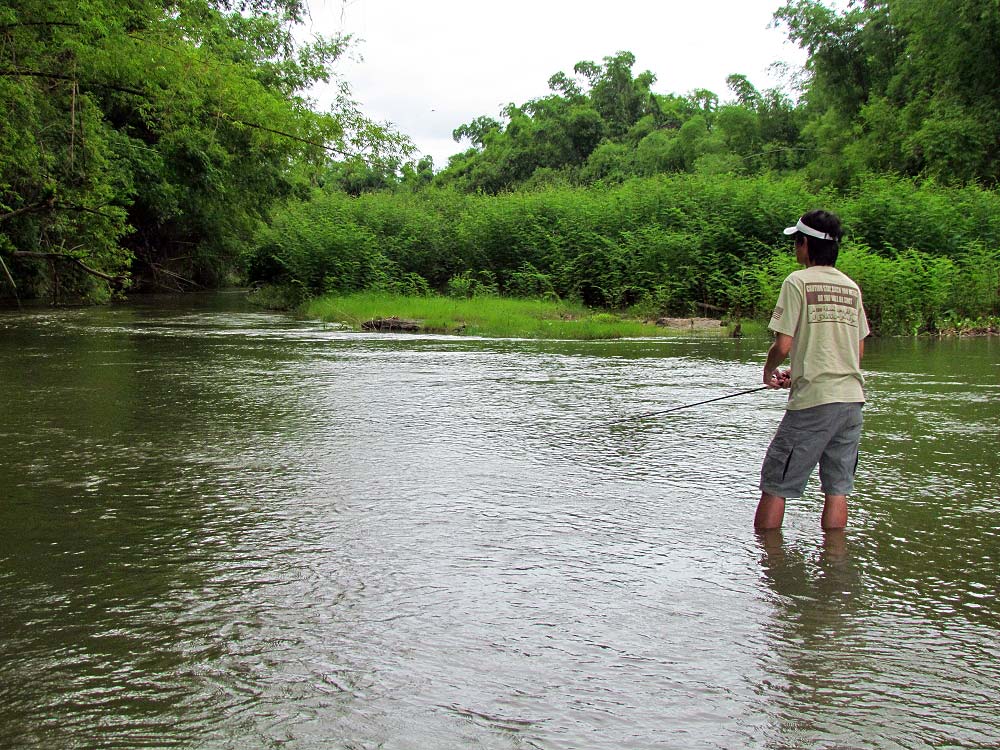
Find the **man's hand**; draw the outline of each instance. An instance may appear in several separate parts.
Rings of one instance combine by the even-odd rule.
[[[763,384],[773,389],[790,387],[791,377],[790,370],[781,371],[777,369],[789,354],[794,340],[792,336],[778,332],[768,351],[766,360],[763,370]]]
[[[791,381],[791,373],[790,369],[781,371],[776,368],[769,371],[765,370],[763,378],[763,383],[768,387],[772,389],[789,388]]]

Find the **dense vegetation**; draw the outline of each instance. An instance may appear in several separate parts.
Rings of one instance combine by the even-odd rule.
[[[318,38],[309,45],[295,45],[292,31],[304,11],[302,0],[37,0],[0,0],[0,199],[0,260],[23,297],[43,294],[100,297],[129,285],[133,278],[170,287],[218,283],[233,267],[239,251],[254,238],[272,203],[304,192],[330,159],[364,151],[368,145],[397,150],[406,143],[362,118],[345,94],[335,111],[319,114],[301,94],[312,82],[330,80],[330,67],[348,40]]]
[[[1000,205],[995,191],[1000,165],[1000,6],[988,0],[864,0],[839,13],[814,0],[794,0],[775,10],[775,21],[810,54],[797,89],[759,91],[744,75],[732,74],[725,102],[715,92],[659,93],[654,72],[634,72],[635,57],[626,51],[550,76],[550,94],[455,127],[455,140],[469,145],[437,173],[429,159],[406,163],[407,141],[366,121],[345,95],[336,112],[316,113],[301,93],[314,81],[325,80],[346,39],[296,46],[291,32],[303,12],[298,0],[260,0],[235,7],[226,0],[181,0],[162,4],[109,0],[82,5],[0,1],[0,97],[10,113],[0,124],[0,257],[24,294],[89,289],[93,295],[126,285],[130,275],[162,282],[217,283],[234,268],[255,284],[279,285],[291,300],[368,289],[399,293],[549,297],[647,314],[722,311],[734,316],[765,316],[792,261],[778,230],[803,211],[821,205],[840,212],[850,231],[839,265],[860,281],[877,331],[908,332],[966,326],[1000,313]]]
[[[861,283],[875,329],[888,333],[937,330],[996,311],[1000,256],[1000,195],[974,187],[943,189],[930,183],[871,176],[852,192],[815,195],[801,178],[678,175],[634,180],[613,188],[558,188],[493,196],[465,195],[449,190],[427,190],[412,194],[374,193],[354,198],[339,192],[319,191],[308,200],[288,205],[272,224],[249,265],[255,277],[286,280],[300,297],[373,288],[405,294],[445,291],[454,296],[496,295],[577,299],[592,307],[633,308],[636,314],[651,317],[661,313],[692,314],[724,310],[739,317],[769,314],[783,276],[796,267],[788,242],[778,231],[805,206],[820,199],[842,215],[851,233],[838,265]]]

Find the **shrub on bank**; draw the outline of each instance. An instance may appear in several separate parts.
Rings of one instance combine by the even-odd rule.
[[[367,194],[357,198],[318,190],[309,201],[288,204],[278,213],[247,260],[250,278],[302,289],[303,296],[371,289],[410,293],[440,292],[458,296],[492,294],[572,300],[594,308],[621,309],[636,305],[656,314],[700,314],[724,311],[733,316],[767,319],[782,278],[795,267],[788,240],[779,231],[803,211],[822,205],[840,213],[848,232],[839,265],[862,286],[873,328],[885,334],[939,330],[943,321],[996,315],[1000,238],[1000,203],[995,192],[976,188],[954,189],[888,177],[871,177],[849,194],[814,193],[798,178],[664,175],[607,188],[558,187],[496,196],[471,196],[440,189],[408,194]]]

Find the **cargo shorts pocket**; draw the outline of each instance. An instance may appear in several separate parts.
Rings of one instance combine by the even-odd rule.
[[[776,489],[785,481],[795,453],[795,446],[791,444],[782,442],[772,442],[767,451],[761,470],[761,489],[765,491],[769,488]]]

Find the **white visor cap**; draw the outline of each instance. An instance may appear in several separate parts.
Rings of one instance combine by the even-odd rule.
[[[791,235],[799,232],[820,239],[831,240],[835,239],[832,236],[826,233],[812,228],[802,222],[801,217],[797,222],[795,226],[789,227],[783,230],[785,235]]]

